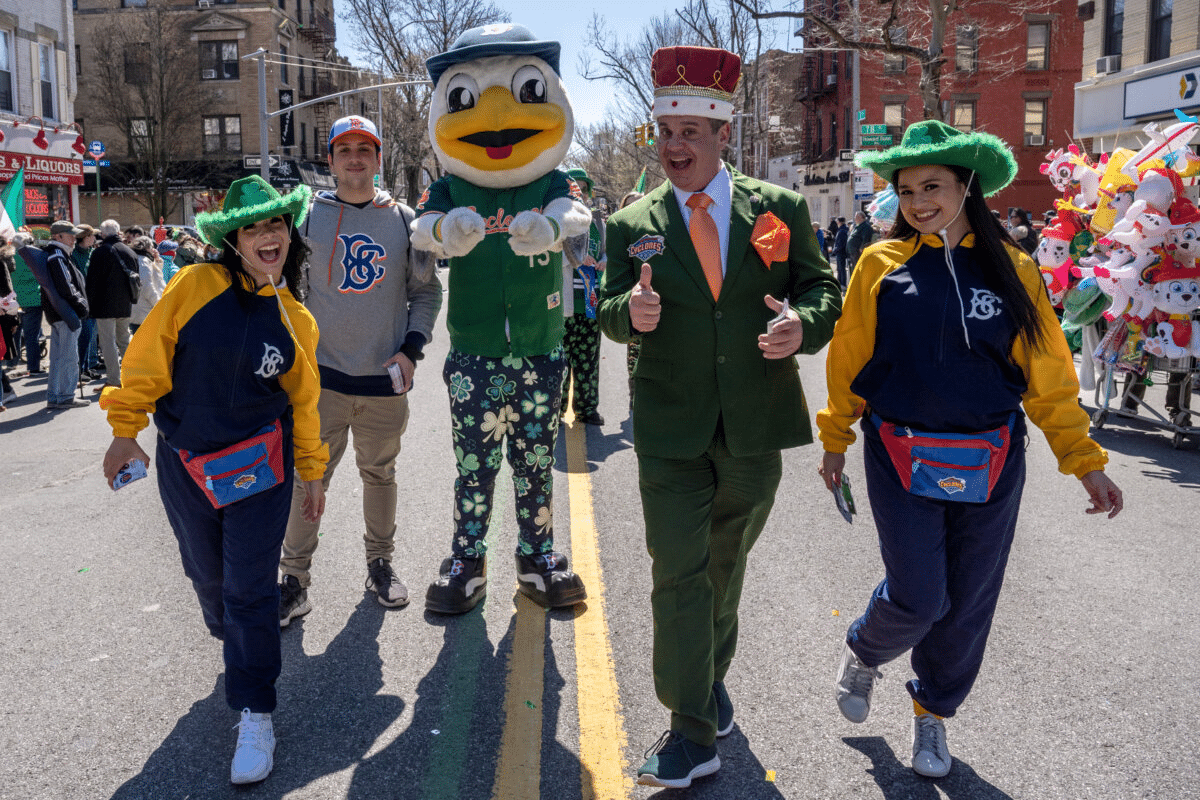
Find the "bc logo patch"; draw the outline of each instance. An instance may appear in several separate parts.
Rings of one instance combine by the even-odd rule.
[[[938,481],[938,486],[949,494],[952,494],[964,491],[966,487],[965,481],[959,477],[953,476],[949,476]]]
[[[359,233],[351,235],[343,234],[338,236],[344,247],[344,253],[341,260],[344,273],[342,281],[338,288],[341,293],[368,293],[374,286],[384,278],[387,269],[379,263],[386,259],[386,249],[367,235]]]
[[[665,239],[663,235],[645,235],[629,246],[628,253],[631,258],[636,258],[645,263],[652,257],[663,253],[665,249]]]
[[[283,361],[283,356],[280,350],[276,347],[268,343],[264,343],[264,352],[259,369],[253,373],[265,379],[271,378],[275,376],[279,373],[279,368]]]

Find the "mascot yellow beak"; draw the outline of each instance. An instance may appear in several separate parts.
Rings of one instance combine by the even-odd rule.
[[[493,86],[483,91],[474,107],[446,114],[436,121],[437,143],[445,154],[479,170],[490,172],[517,169],[528,164],[544,152],[554,148],[563,137],[566,129],[566,115],[560,107],[552,102],[519,103],[507,87]]]

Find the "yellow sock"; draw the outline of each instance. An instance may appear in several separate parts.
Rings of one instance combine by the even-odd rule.
[[[913,700],[914,715],[919,716],[925,714],[930,714],[938,719],[944,719],[940,715],[933,714],[923,707],[915,700]]]

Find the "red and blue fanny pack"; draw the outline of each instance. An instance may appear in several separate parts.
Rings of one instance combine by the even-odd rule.
[[[932,433],[887,422],[874,413],[870,415],[905,490],[912,494],[935,499],[972,503],[986,503],[1002,471],[1010,445],[1016,417],[1015,411],[1005,426],[977,433]]]
[[[221,508],[279,485],[284,479],[283,439],[281,423],[278,419],[257,432],[254,436],[212,453],[196,454],[186,450],[176,450],[188,473],[214,508]]]

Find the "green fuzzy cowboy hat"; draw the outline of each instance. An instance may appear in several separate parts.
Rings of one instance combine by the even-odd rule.
[[[292,227],[298,227],[306,216],[312,195],[311,189],[303,183],[285,197],[258,174],[235,180],[230,186],[220,212],[204,212],[196,216],[195,224],[205,242],[221,249],[225,237],[231,232],[246,225],[277,216],[290,216]]]
[[[927,165],[954,165],[975,171],[984,195],[991,196],[1008,186],[1016,176],[1018,169],[1015,158],[1006,143],[995,135],[976,131],[965,133],[938,120],[926,120],[911,124],[905,131],[900,144],[882,151],[861,152],[856,156],[855,162],[858,166],[870,169],[889,183],[894,183],[897,171],[909,167]]]
[[[567,171],[568,176],[583,188],[582,184],[586,184],[586,192],[590,194],[594,190],[594,185],[593,181],[584,169],[580,168],[572,168]]]

